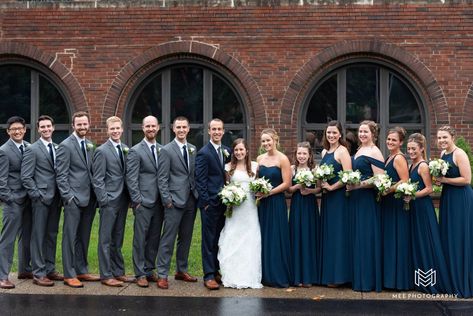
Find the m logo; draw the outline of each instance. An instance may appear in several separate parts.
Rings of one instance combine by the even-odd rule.
[[[436,284],[436,271],[432,269],[429,270],[425,272],[421,269],[417,269],[415,272],[415,285],[420,286],[426,287],[433,286]]]

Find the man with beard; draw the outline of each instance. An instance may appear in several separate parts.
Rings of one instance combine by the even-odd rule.
[[[89,130],[89,116],[87,112],[75,112],[72,117],[72,125],[74,132],[58,146],[56,164],[57,172],[57,183],[64,205],[64,225],[63,230],[62,253],[64,273],[64,284],[74,288],[84,287],[81,281],[99,281],[100,277],[89,274],[87,256],[92,224],[96,210],[96,199],[92,189],[92,161],[94,144],[85,138]]]
[[[158,278],[154,271],[156,267],[156,260],[164,214],[162,205],[159,194],[158,183],[158,174],[159,156],[162,146],[155,141],[159,130],[159,126],[157,118],[153,116],[148,116],[143,119],[142,128],[145,137],[142,141],[130,149],[127,159],[127,164],[126,180],[132,203],[133,210],[135,217],[134,225],[133,248],[133,260],[135,273],[138,287],[149,287],[148,281],[157,282]]]

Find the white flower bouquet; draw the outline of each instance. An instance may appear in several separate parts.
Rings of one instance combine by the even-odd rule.
[[[348,184],[352,185],[359,184],[361,181],[361,175],[360,171],[356,170],[354,171],[350,170],[346,170],[344,171],[342,170],[338,172],[339,180],[342,183],[346,185]],[[346,196],[350,195],[350,191],[346,191]]]
[[[449,167],[449,163],[443,160],[438,158],[439,159],[434,159],[429,161],[429,168],[430,174],[434,177],[441,177],[446,175],[448,171]]]
[[[223,204],[227,206],[225,213],[225,217],[231,217],[233,212],[233,207],[241,205],[242,202],[246,200],[247,196],[247,192],[242,188],[240,184],[235,182],[231,182],[223,187],[219,194],[221,200]]]
[[[260,178],[258,178],[253,181],[249,183],[249,187],[252,192],[256,193],[260,192],[264,194],[268,194],[271,190],[273,188],[269,180],[264,177]],[[259,199],[256,199],[256,205],[260,204],[259,203]]]
[[[408,182],[404,182],[399,184],[396,188],[395,194],[395,198],[404,198],[405,196],[409,196],[413,199],[415,199],[415,193],[417,192],[418,184],[417,182],[412,183],[410,178]],[[410,208],[409,203],[405,201],[404,206],[404,210],[409,210]]]
[[[315,183],[316,179],[313,173],[309,170],[299,170],[295,175],[295,177],[294,178],[296,183],[299,184],[303,185],[304,187],[308,187]]]
[[[333,165],[329,164],[321,164],[323,165],[318,165],[313,172],[316,179],[325,182],[335,177]]]
[[[379,203],[382,195],[388,191],[392,184],[392,179],[388,176],[386,172],[385,173],[379,174],[374,175],[368,182],[368,183],[373,184],[377,191],[377,195],[376,199]]]

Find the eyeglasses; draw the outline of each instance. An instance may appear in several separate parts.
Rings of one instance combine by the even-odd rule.
[[[26,129],[23,127],[19,127],[15,128],[8,128],[7,130],[11,132],[25,131],[24,130]]]

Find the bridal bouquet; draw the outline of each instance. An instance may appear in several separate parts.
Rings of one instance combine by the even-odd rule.
[[[379,202],[381,198],[382,195],[388,191],[392,184],[392,179],[388,176],[386,172],[382,174],[377,174],[372,177],[368,182],[371,184],[373,184],[377,191],[377,195],[376,199],[378,203]]]
[[[342,183],[346,185],[348,184],[352,185],[361,183],[361,175],[360,171],[356,170],[354,171],[350,170],[346,170],[344,171],[342,170],[338,172],[339,180]],[[348,197],[351,193],[348,191],[344,194]]]
[[[443,160],[438,158],[439,159],[434,159],[430,161],[429,162],[429,168],[430,174],[434,177],[441,177],[446,175],[449,168],[449,163]]]
[[[323,164],[317,166],[314,171],[314,175],[317,180],[322,180],[320,181],[326,182],[331,179],[335,177],[333,165],[329,164]]]
[[[299,184],[303,185],[304,187],[308,187],[315,183],[316,179],[313,173],[309,170],[299,170],[301,171],[297,171],[294,178],[296,183]]]
[[[249,183],[249,187],[252,192],[256,193],[260,192],[264,194],[268,194],[271,190],[273,188],[269,180],[264,177],[260,178],[258,178],[253,181]],[[258,207],[259,203],[259,199],[256,199],[256,204]]]
[[[223,204],[227,206],[225,213],[225,217],[231,217],[233,212],[233,207],[241,205],[242,202],[246,200],[247,196],[246,191],[242,188],[240,184],[235,182],[233,182],[224,186],[218,194]]]
[[[406,182],[400,183],[396,188],[395,194],[395,198],[404,198],[405,196],[409,196],[413,199],[415,199],[415,193],[417,192],[418,184],[417,182],[413,183],[410,178],[408,182]],[[409,204],[408,202],[404,202],[404,210],[409,210],[410,208]]]

